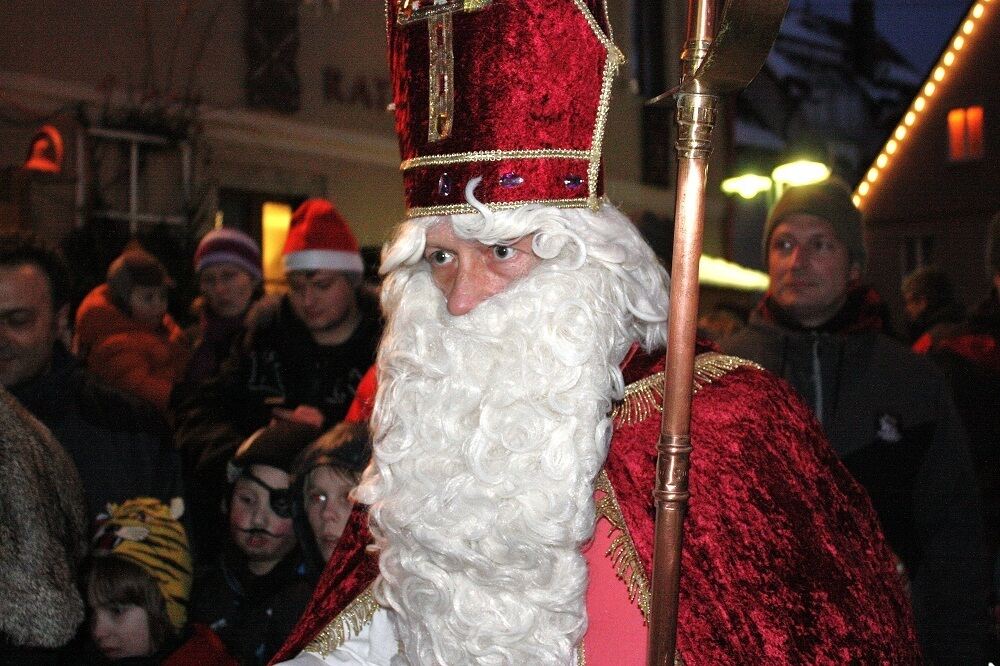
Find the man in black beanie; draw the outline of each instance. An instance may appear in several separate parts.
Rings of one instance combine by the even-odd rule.
[[[315,581],[309,575],[293,527],[293,493],[290,488],[292,463],[298,453],[320,435],[320,431],[313,426],[289,421],[277,421],[257,431],[240,445],[228,466],[230,490],[227,506],[230,540],[215,566],[197,575],[192,598],[191,619],[204,623],[217,633],[231,653],[243,664],[266,664],[294,625],[311,595]]]
[[[885,334],[886,309],[877,292],[861,283],[866,258],[860,214],[845,183],[830,180],[787,190],[771,211],[764,229],[764,257],[771,280],[770,288],[751,316],[749,326],[719,344],[725,352],[755,361],[790,382],[811,406],[840,459],[869,494],[889,542],[909,580],[918,633],[926,656],[936,665],[983,663],[986,578],[980,501],[966,437],[947,386],[933,365]]]

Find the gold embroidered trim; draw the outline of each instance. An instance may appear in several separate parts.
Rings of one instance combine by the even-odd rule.
[[[612,418],[615,426],[632,425],[644,421],[654,413],[662,413],[664,373],[662,371],[626,386],[624,400],[616,406],[612,412]],[[692,395],[696,394],[700,389],[733,370],[742,367],[762,369],[760,365],[748,360],[715,352],[707,352],[697,356],[695,360]]]
[[[626,525],[614,491],[606,472],[602,469],[598,477],[596,487],[603,495],[595,506],[598,518],[603,517],[613,526],[609,536],[615,535],[609,548],[605,555],[610,558],[618,578],[625,583],[630,602],[637,602],[644,618],[648,622],[650,607],[650,587],[633,542]]]
[[[580,198],[553,200],[538,200],[492,203],[485,204],[487,208],[494,211],[507,210],[513,210],[525,206],[534,204],[562,208],[580,208],[589,206],[588,200]],[[448,215],[470,213],[478,213],[477,209],[467,204],[453,204],[423,207],[415,207],[408,209],[406,214],[407,218],[411,218],[438,215]],[[604,201],[603,196],[599,201]]]
[[[304,651],[316,653],[325,657],[342,645],[350,635],[357,635],[363,627],[371,622],[379,606],[373,595],[374,583],[357,597],[342,611],[305,647]]]
[[[493,162],[505,160],[528,159],[574,159],[585,160],[589,159],[591,152],[586,150],[552,149],[541,149],[533,150],[526,149],[522,150],[496,150],[423,156],[411,158],[403,161],[400,166],[401,171],[431,166],[440,166],[463,163],[476,162]]]

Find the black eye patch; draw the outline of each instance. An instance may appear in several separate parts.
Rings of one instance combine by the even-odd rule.
[[[246,478],[258,484],[268,491],[269,495],[269,504],[271,509],[275,515],[281,518],[292,518],[294,513],[294,491],[290,488],[277,489],[272,487],[255,475],[248,469],[243,469],[239,476]]]

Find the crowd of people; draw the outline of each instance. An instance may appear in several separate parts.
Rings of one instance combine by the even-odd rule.
[[[18,478],[2,488],[5,538],[18,558],[4,559],[5,603],[19,608],[2,626],[2,652],[16,663],[266,664],[291,631],[344,528],[352,503],[347,497],[371,455],[366,423],[371,407],[372,378],[360,393],[357,387],[373,363],[381,320],[361,280],[363,266],[354,233],[328,200],[310,199],[295,211],[284,253],[289,290],[282,296],[264,296],[259,245],[247,234],[232,228],[213,229],[200,240],[192,262],[201,287],[189,328],[183,329],[167,311],[167,294],[173,283],[166,266],[135,242],[108,266],[106,281],[93,289],[71,315],[68,288],[72,272],[52,243],[27,231],[0,234],[0,377],[4,390],[4,475]],[[23,514],[17,522],[6,520],[12,510]]]
[[[265,295],[259,245],[238,228],[215,228],[201,238],[192,259],[200,290],[188,327],[167,313],[171,270],[138,244],[129,244],[73,313],[69,268],[49,242],[23,230],[0,234],[0,648],[5,663],[223,665],[644,664],[654,549],[654,484],[665,375],[669,282],[666,270],[631,221],[604,197],[598,149],[617,55],[603,22],[578,3],[562,10],[503,2],[460,15],[463,45],[454,53],[455,117],[428,119],[429,49],[400,4],[389,3],[388,35],[396,122],[404,163],[406,218],[383,250],[381,287],[369,289],[356,237],[330,200],[309,199],[294,211],[283,251],[286,291]],[[903,281],[908,340],[893,338],[884,301],[864,280],[866,257],[861,218],[844,183],[833,180],[787,190],[767,216],[762,240],[771,286],[745,323],[728,310],[703,319],[714,335],[696,348],[690,420],[691,451],[675,659],[678,664],[986,664],[997,586],[988,584],[1000,541],[1000,217],[987,258],[994,290],[982,305],[965,315],[942,273],[926,268]],[[480,76],[495,66],[507,76]]]

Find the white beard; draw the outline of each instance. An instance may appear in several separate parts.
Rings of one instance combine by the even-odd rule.
[[[459,318],[447,315],[441,294],[424,269],[402,269],[386,287],[399,295],[380,352],[379,392],[374,420],[375,460],[356,493],[359,500],[371,505],[371,524],[380,553],[379,601],[392,609],[406,660],[411,664],[569,664],[586,630],[587,567],[580,551],[594,530],[593,484],[606,456],[611,434],[610,409],[624,391],[618,365],[633,339],[619,322],[629,319],[627,309],[602,267],[588,263],[571,271],[544,267]]]

